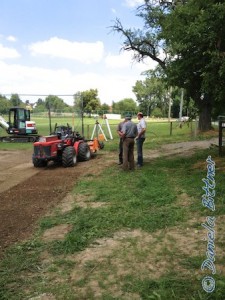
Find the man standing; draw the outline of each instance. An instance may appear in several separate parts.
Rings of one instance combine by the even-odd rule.
[[[117,127],[117,132],[120,138],[119,143],[119,163],[118,163],[119,165],[123,164],[123,140],[122,135],[123,137],[122,128],[123,126],[126,121],[125,119],[124,121],[120,122]]]
[[[131,121],[131,115],[127,115],[125,118],[126,121],[125,122],[123,125],[122,129],[123,147],[123,170],[129,170],[127,169],[134,170],[134,140],[138,133],[136,124]]]
[[[143,165],[143,144],[145,140],[146,124],[146,123],[143,117],[143,113],[139,112],[137,115],[139,122],[137,125],[138,133],[136,140],[137,146],[137,165],[138,167],[142,167]]]

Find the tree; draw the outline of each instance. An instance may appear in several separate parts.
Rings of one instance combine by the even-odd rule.
[[[33,107],[33,112],[44,112],[46,109],[45,101],[43,99],[39,98],[38,99],[34,106]]]
[[[224,102],[225,90],[224,86],[225,72],[224,54],[225,48],[224,28],[225,24],[225,4],[220,1],[199,1],[190,0],[184,5],[177,7],[168,17],[164,25],[164,36],[169,46],[172,49],[171,54],[176,55],[176,59],[170,61],[167,67],[167,73],[170,82],[184,87],[189,95],[195,102],[199,111],[199,129],[204,131],[211,128],[211,120],[212,112],[217,110]]]
[[[168,104],[167,97],[165,97],[166,92],[166,88],[164,82],[159,78],[152,76],[151,77],[147,77],[144,81],[137,81],[133,89],[134,94],[136,95],[137,101],[139,103],[139,107],[142,112],[149,116],[152,110],[157,107],[162,111],[165,116]]]
[[[0,95],[0,114],[8,114],[9,110],[12,106],[10,100],[8,99],[4,96]]]
[[[110,110],[110,106],[108,104],[104,103],[103,103],[100,108],[101,108],[101,110],[105,113],[109,111]]]
[[[12,104],[12,106],[20,106],[22,104],[22,100],[20,98],[18,94],[12,94],[10,98],[10,100]]]
[[[64,103],[63,99],[59,98],[58,96],[50,95],[46,97],[45,102],[45,106],[48,110],[49,108],[53,111],[63,111],[65,107],[67,107],[69,106],[65,103]]]
[[[85,111],[89,113],[93,112],[95,110],[99,109],[101,105],[100,101],[98,97],[98,93],[97,89],[92,89],[85,91],[81,92],[77,92],[74,96],[74,105],[77,110],[80,110]]]
[[[125,38],[122,49],[126,51],[132,51],[134,55],[134,60],[138,61],[138,62],[142,61],[146,58],[151,58],[159,64],[162,69],[165,69],[168,58],[168,53],[167,48],[165,42],[160,35],[162,31],[162,22],[166,17],[165,8],[166,4],[160,1],[157,6],[157,1],[151,0],[145,0],[145,4],[141,5],[137,10],[136,16],[141,17],[144,23],[143,29],[128,29],[124,28],[120,20],[116,18],[114,26],[112,26],[112,31],[115,31],[121,34]]]
[[[124,99],[113,103],[113,111],[116,112],[122,113],[124,115],[129,112],[132,113],[137,112],[137,105],[135,101],[131,98],[126,98]]]
[[[158,1],[145,0],[145,4],[141,6],[137,9],[137,16],[143,19],[144,25],[142,30],[125,29],[117,18],[112,30],[122,34],[125,39],[123,46],[124,51],[133,51],[135,60],[140,61],[148,57],[156,61],[164,72],[169,85],[174,85],[187,90],[187,95],[193,99],[198,108],[200,118],[198,127],[202,130],[207,130],[211,128],[211,114],[214,109],[222,104],[225,94],[225,88],[223,83],[225,79],[225,2],[212,0],[208,1],[203,0],[175,1]]]

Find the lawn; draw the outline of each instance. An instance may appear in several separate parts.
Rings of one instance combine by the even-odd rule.
[[[199,134],[196,129],[196,125],[194,121],[189,124],[184,124],[181,129],[177,121],[168,122],[167,120],[150,119],[147,120],[148,134],[148,138],[145,143],[145,147],[148,149],[156,149],[163,144],[172,143],[182,141],[186,141],[207,139],[218,135],[217,127],[215,127],[215,131],[205,134]],[[113,139],[111,140],[105,120],[85,117],[83,123],[84,134],[85,138],[89,139],[93,136],[95,137],[102,133],[98,125],[95,127],[97,121],[98,122],[107,138],[107,148],[110,150],[117,150],[117,144],[114,140],[118,139],[117,132],[116,133],[117,126],[120,120],[108,120]],[[32,118],[36,123],[39,135],[49,135],[51,131],[54,131],[55,124],[62,125],[69,124],[76,132],[82,133],[82,123],[81,118],[73,118],[73,116],[67,117],[51,117],[51,126],[47,114],[45,117],[33,116]],[[32,145],[28,143],[16,143],[16,145],[12,143],[0,143],[0,149],[26,149],[32,148]],[[5,136],[6,134],[5,130],[0,127],[0,136]],[[132,120],[137,123],[137,118]],[[98,131],[94,130],[97,126]]]

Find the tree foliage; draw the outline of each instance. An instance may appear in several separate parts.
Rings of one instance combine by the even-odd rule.
[[[22,100],[20,98],[18,94],[12,94],[10,98],[11,105],[14,106],[20,106],[22,104]]]
[[[52,111],[64,111],[62,110],[66,107],[64,106],[68,106],[60,97],[52,95],[50,95],[46,97],[44,104],[46,108],[51,110]]]
[[[161,79],[157,77],[151,76],[152,77],[148,77],[143,81],[137,81],[133,89],[134,94],[136,95],[137,101],[139,103],[139,107],[142,112],[147,115],[150,116],[151,111],[156,108],[160,109],[162,114],[165,116],[168,104],[168,97],[166,96],[167,90],[164,83]]]
[[[104,103],[103,103],[100,108],[102,108],[100,109],[104,112],[109,112],[110,108],[110,106],[108,104]]]
[[[0,114],[8,114],[10,108],[17,106],[20,107],[25,107],[26,105],[27,104],[23,103],[18,94],[12,94],[9,99],[4,96],[0,95]]]
[[[9,108],[13,107],[12,106],[12,105],[11,101],[4,96],[0,95],[0,114],[8,114]]]
[[[131,98],[126,98],[124,99],[113,103],[113,111],[119,113],[126,114],[128,112],[132,113],[137,111],[137,103]]]
[[[224,100],[225,92],[224,84],[225,74],[225,63],[224,59],[225,47],[225,4],[220,1],[199,1],[189,0],[187,4],[176,8],[168,17],[164,26],[164,36],[170,48],[173,56],[177,58],[171,60],[167,68],[168,79],[171,83],[184,87],[189,95],[193,98],[199,110],[200,116],[199,124],[201,130],[206,130],[211,128],[211,114],[216,115]]]
[[[95,110],[99,109],[101,105],[100,101],[98,97],[98,90],[96,89],[92,89],[85,91],[81,92],[77,92],[74,96],[74,103],[75,109],[88,112],[90,113]]]
[[[224,1],[209,0],[169,1],[161,1],[145,0],[145,3],[137,9],[136,15],[142,18],[143,22],[143,29],[125,29],[120,20],[117,19],[112,29],[121,34],[124,38],[123,49],[127,51],[133,51],[135,60],[140,61],[148,57],[156,61],[164,72],[166,78],[169,85],[185,88],[188,96],[192,98],[198,109],[200,117],[199,124],[201,130],[207,130],[211,128],[211,116],[212,112],[217,113],[219,108],[224,101],[225,93],[225,87],[224,83],[225,77],[225,5]]]

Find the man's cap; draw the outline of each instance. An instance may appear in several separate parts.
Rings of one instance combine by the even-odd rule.
[[[125,117],[126,120],[131,120],[132,118],[133,117],[129,114],[128,113]]]

